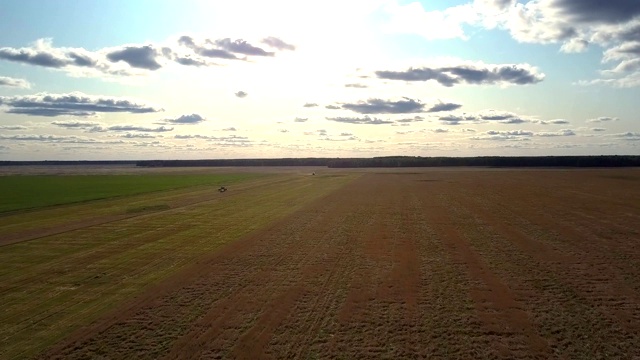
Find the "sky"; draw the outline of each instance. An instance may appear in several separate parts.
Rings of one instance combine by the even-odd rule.
[[[116,0],[2,0],[0,10],[0,160],[114,160],[315,157],[444,156],[640,155],[640,0],[462,0],[440,1],[358,0],[294,1]]]

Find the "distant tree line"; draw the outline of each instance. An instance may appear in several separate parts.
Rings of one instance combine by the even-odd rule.
[[[69,165],[73,166],[82,165],[135,165],[137,161],[133,160],[91,160],[71,161],[73,160],[53,161],[46,160],[44,161],[0,161],[0,166],[22,166],[45,165]]]
[[[462,166],[501,167],[621,167],[640,166],[640,156],[551,156],[529,157],[501,157],[497,156],[481,157],[415,157],[394,156],[390,157],[377,157],[365,159],[333,159],[328,163],[329,167],[341,168],[368,167],[439,167]]]
[[[135,165],[141,167],[218,167],[241,166],[325,166],[331,168],[399,167],[440,167],[463,166],[496,167],[640,167],[640,156],[630,155],[610,155],[605,156],[549,156],[527,157],[504,157],[498,156],[476,157],[430,157],[396,156],[365,158],[287,158],[265,159],[217,159],[183,160],[99,161],[0,161],[0,166],[19,165]]]
[[[326,158],[278,158],[274,159],[213,159],[191,160],[152,160],[138,161],[136,166],[155,167],[216,167],[239,166],[327,166],[330,159]]]
[[[481,157],[423,157],[401,156],[390,156],[388,157],[358,158],[291,158],[269,159],[228,159],[206,160],[164,160],[138,161],[136,165],[149,167],[210,166],[326,166],[330,168],[398,167],[440,167],[463,166],[504,167],[623,167],[640,166],[640,156],[552,156],[530,157],[501,157],[497,156]]]

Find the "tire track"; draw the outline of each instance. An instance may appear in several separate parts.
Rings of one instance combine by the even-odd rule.
[[[428,214],[435,231],[441,234],[446,246],[456,261],[463,264],[467,267],[469,276],[481,286],[470,289],[478,315],[487,335],[509,340],[507,344],[497,339],[494,343],[497,347],[498,355],[502,357],[515,358],[524,355],[515,350],[522,346],[527,349],[526,353],[530,354],[535,358],[547,358],[550,354],[550,350],[546,340],[539,335],[522,305],[517,301],[513,291],[494,274],[453,224],[455,223],[448,207],[442,205],[434,213]]]

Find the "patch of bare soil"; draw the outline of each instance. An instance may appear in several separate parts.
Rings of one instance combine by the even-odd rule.
[[[480,171],[368,174],[291,216],[230,245],[157,286],[50,349],[41,358],[322,358],[493,358],[514,359],[583,358],[640,358],[640,253],[639,220],[640,189],[618,176],[637,176],[638,172],[619,174],[600,171],[503,171]]]

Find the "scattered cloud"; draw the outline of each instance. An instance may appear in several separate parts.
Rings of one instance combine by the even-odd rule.
[[[438,117],[438,120],[444,124],[453,125],[459,125],[463,123],[475,123],[494,122],[502,124],[520,124],[530,122],[536,122],[538,121],[529,119],[525,116],[522,116],[511,112],[492,110],[494,109],[488,109],[472,114],[467,113],[457,114],[449,114]]]
[[[173,62],[185,66],[206,66],[219,65],[209,60],[213,58],[220,60],[246,60],[250,57],[273,57],[275,53],[253,45],[242,39],[233,40],[229,38],[216,39],[192,37],[184,34],[175,40],[169,40],[164,43],[130,44],[104,48],[95,51],[91,51],[81,48],[55,47],[51,38],[39,39],[25,47],[18,48],[8,47],[0,47],[0,60],[16,62],[30,65],[63,70],[75,76],[102,76],[107,75],[115,77],[141,75],[161,69],[165,65]],[[294,50],[294,47],[277,38],[269,37],[262,41],[276,50]]]
[[[530,121],[519,118],[510,118],[502,121],[500,121],[500,123],[505,124],[520,124],[525,123]]]
[[[517,115],[514,114],[509,112],[501,112],[493,110],[488,110],[484,112],[479,114],[479,118],[483,120],[505,120],[513,118]]]
[[[131,139],[138,138],[146,139],[153,138],[157,138],[157,136],[149,134],[143,133],[139,134],[133,133],[126,133],[128,134],[119,135],[119,137]]]
[[[571,21],[590,23],[615,23],[627,21],[640,14],[640,2],[625,0],[609,0],[605,1],[595,0],[553,0],[551,6],[559,9],[561,15],[565,16]]]
[[[460,123],[467,122],[478,122],[479,118],[479,117],[475,115],[466,114],[456,115],[451,114],[447,115],[439,116],[438,120],[439,120],[445,124],[452,125],[459,125]]]
[[[470,138],[472,140],[481,140],[512,141],[523,141],[529,140],[529,137],[534,136],[533,132],[529,131],[522,130],[506,131],[499,131],[491,130],[486,132],[479,136],[475,136]]]
[[[52,117],[65,115],[66,116],[76,116],[83,117],[94,116],[100,113],[127,112],[137,114],[164,111],[155,107],[128,99],[115,97],[86,95],[79,92],[65,94],[58,94],[40,93],[35,95],[19,96],[0,96],[0,105],[8,107],[7,113],[37,116],[45,116]]]
[[[398,123],[407,123],[416,122],[420,122],[424,121],[424,117],[420,116],[416,116],[412,118],[406,118],[395,120]]]
[[[22,130],[26,130],[27,128],[27,127],[20,125],[0,125],[0,130],[6,130],[13,131]]]
[[[234,127],[230,127],[222,129],[222,131],[236,131],[238,130]]]
[[[31,84],[27,81],[23,79],[20,79],[9,77],[0,76],[0,86],[5,86],[9,87],[22,88],[27,89],[31,87]]]
[[[404,100],[394,101],[378,99],[369,99],[366,101],[361,101],[357,103],[350,103],[342,104],[342,108],[362,114],[389,114],[412,113],[422,112],[425,105],[418,101],[408,98],[404,98]]]
[[[72,136],[67,136],[45,135],[18,135],[8,136],[0,134],[0,139],[4,140],[25,141],[33,141],[54,142],[58,142],[66,140],[72,140],[78,139],[78,137]]]
[[[174,139],[181,140],[188,140],[197,139],[206,141],[218,146],[229,147],[243,147],[252,146],[253,143],[248,137],[232,135],[228,136],[220,136],[222,137],[196,134],[197,135],[184,135],[178,134],[174,136]]]
[[[455,110],[463,106],[461,104],[449,103],[445,103],[441,102],[439,103],[434,105],[426,111],[429,112],[435,112],[450,111]]]
[[[607,130],[604,128],[591,128],[590,130],[594,132],[603,132]]]
[[[174,136],[175,139],[179,139],[183,140],[190,139],[212,139],[216,137],[213,137],[205,135],[198,135],[200,134],[194,135],[180,135],[178,134]]]
[[[616,117],[599,117],[597,118],[590,119],[585,122],[590,123],[597,123],[610,122],[617,121],[620,119]]]
[[[326,130],[324,129],[319,129],[321,130],[311,131],[304,132],[304,135],[312,135],[327,136],[328,134]]]
[[[522,136],[532,136],[534,132],[522,130],[504,131],[495,131],[491,130],[493,131],[487,131],[486,133],[489,135],[503,135]]]
[[[319,105],[316,103],[306,103],[302,106],[308,108],[312,107],[316,107]]]
[[[544,137],[549,137],[568,136],[574,136],[577,134],[572,130],[568,129],[564,129],[557,132],[543,132],[534,134],[537,136]]]
[[[588,81],[583,80],[576,83],[576,84],[584,86],[605,85],[617,88],[628,88],[640,86],[640,71],[636,71],[628,75],[617,78],[596,79]]]
[[[293,51],[297,48],[293,45],[287,43],[278,38],[274,37],[267,37],[262,40],[262,43],[266,44],[271,47],[280,50],[289,50]]]
[[[37,135],[33,134],[25,134],[8,136],[0,134],[0,140],[16,141],[23,142],[36,142],[49,143],[72,144],[90,144],[94,149],[96,144],[123,144],[126,142],[122,140],[111,140],[97,139],[79,136],[72,136],[40,134]]]
[[[82,49],[62,48],[52,48],[52,39],[39,39],[29,47],[25,48],[16,48],[6,47],[0,48],[0,59],[10,61],[23,63],[38,66],[54,68],[62,68],[66,66],[92,66],[96,63],[89,56],[85,55],[86,51]]]
[[[223,39],[216,40],[212,42],[210,40],[208,44],[215,44],[220,48],[232,53],[236,53],[245,55],[260,56],[274,56],[275,52],[268,52],[261,48],[254,46],[250,44],[246,41],[241,39],[233,40],[229,38],[225,38]]]
[[[345,84],[345,87],[354,88],[368,88],[368,86],[363,84],[355,83],[348,83],[350,84]]]
[[[533,84],[540,82],[544,79],[545,75],[539,72],[536,68],[526,64],[488,64],[479,63],[475,64],[465,64],[443,67],[426,67],[410,68],[404,71],[375,71],[376,76],[381,79],[408,81],[426,81],[433,80],[446,87],[451,87],[455,85],[464,84],[482,85],[489,84],[514,84],[518,85]]]
[[[213,64],[206,61],[207,60],[193,58],[190,54],[185,56],[172,56],[173,60],[179,64],[181,65],[188,66],[196,66],[196,67],[213,65]]]
[[[82,121],[55,121],[50,124],[69,129],[87,129],[96,127],[101,126],[100,123],[96,122]]]
[[[442,10],[427,10],[418,2],[401,5],[393,3],[385,8],[390,18],[386,28],[393,32],[417,34],[429,40],[459,38],[465,40],[469,38],[466,32],[468,28],[500,29],[508,32],[514,40],[524,43],[547,44],[561,44],[559,50],[564,53],[577,53],[586,51],[593,44],[605,49],[603,63],[615,62],[611,68],[603,71],[605,77],[597,79],[579,81],[580,85],[605,85],[617,87],[633,87],[640,86],[640,65],[637,53],[626,51],[633,49],[638,42],[640,31],[640,2],[633,0],[614,0],[610,1],[592,0],[544,0],[526,1],[504,0],[475,0]],[[450,74],[430,71],[434,68],[419,68],[414,70],[428,70],[423,72],[418,71],[388,74],[395,78],[411,81],[434,79],[448,86],[452,85]],[[516,75],[505,83],[532,83],[543,79],[532,74],[526,76],[524,71],[521,76]]]
[[[530,122],[537,123],[543,125],[563,125],[571,123],[567,120],[563,119],[556,119],[554,120],[538,120],[532,121]]]
[[[368,115],[363,117],[334,117],[332,118],[328,117],[325,119],[332,121],[344,123],[358,124],[367,125],[373,125],[392,124],[393,121],[376,118],[370,118]]]
[[[583,39],[578,38],[574,38],[568,40],[561,46],[560,51],[566,53],[579,53],[584,52],[587,50],[589,43],[588,41]]]
[[[110,127],[102,128],[92,128],[91,131],[93,132],[116,131],[114,132],[126,131],[149,132],[170,132],[175,128],[162,126],[153,128],[141,126],[133,125],[115,125]]]
[[[248,94],[245,92],[243,91],[239,91],[235,93],[235,96],[239,98],[243,98],[247,96]]]
[[[623,133],[613,134],[612,136],[625,140],[634,141],[640,141],[640,132],[627,132]]]
[[[575,136],[576,134],[574,130],[568,129],[564,129],[556,132],[544,132],[534,133],[533,131],[523,130],[501,131],[491,130],[484,133],[478,136],[471,137],[470,139],[475,140],[496,140],[500,141],[505,140],[517,141],[528,140],[532,137],[560,137]],[[469,128],[470,132],[473,132],[473,130]]]
[[[114,62],[122,61],[135,68],[150,70],[156,70],[162,67],[156,59],[158,58],[160,54],[156,49],[149,45],[143,46],[126,46],[121,49],[106,53],[106,57],[109,61]]]
[[[308,121],[308,118],[304,118],[296,117],[294,120],[294,122],[304,122]]]
[[[186,36],[181,36],[178,40],[178,44],[185,48],[192,50],[195,55],[200,57],[207,58],[213,58],[233,60],[237,60],[239,58],[229,51],[212,46],[215,43],[208,39],[202,41],[202,44],[196,44],[195,40],[192,37],[184,35]]]
[[[169,124],[174,124],[178,125],[185,124],[197,124],[206,121],[206,119],[200,115],[196,114],[191,114],[189,115],[183,115],[177,118],[171,119],[166,119],[162,122]]]
[[[337,105],[326,105],[325,108],[328,109],[334,110],[341,109],[341,106]]]
[[[321,138],[321,140],[328,141],[353,141],[360,140],[356,137],[354,136],[351,136],[347,137],[331,138],[329,137]]]
[[[430,130],[435,133],[448,133],[449,131],[448,129],[444,128],[438,128]]]

